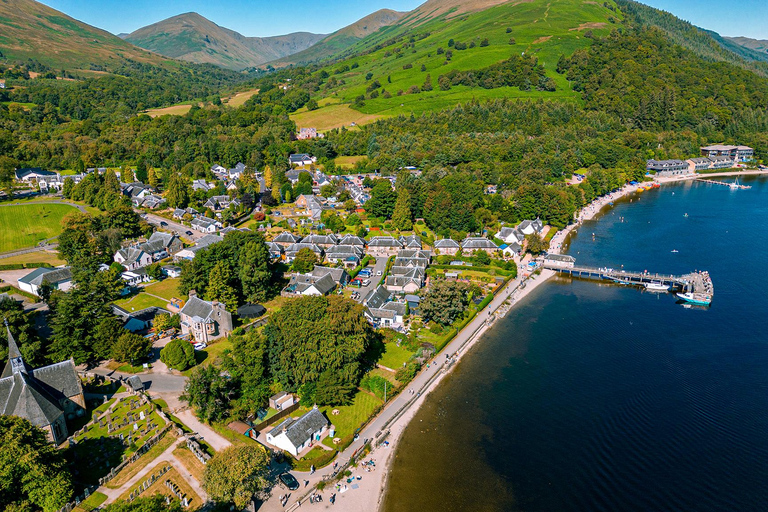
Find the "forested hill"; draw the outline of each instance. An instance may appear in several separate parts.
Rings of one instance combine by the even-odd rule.
[[[682,20],[668,12],[653,8],[633,0],[617,0],[617,5],[632,21],[636,26],[655,27],[661,30],[674,42],[693,52],[697,55],[708,60],[728,62],[768,77],[768,54],[762,53],[740,45],[712,31],[702,29]]]

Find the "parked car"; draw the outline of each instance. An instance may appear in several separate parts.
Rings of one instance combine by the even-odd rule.
[[[376,272],[377,277],[378,276],[381,276],[382,275],[382,271],[380,270]]]
[[[193,232],[189,230],[188,230],[184,233],[188,236],[193,236]]]
[[[279,477],[280,480],[289,490],[294,491],[299,488],[299,483],[294,476],[289,473],[282,473]]]
[[[366,286],[370,285],[371,282],[370,279],[365,279],[362,283],[363,286]]]
[[[162,227],[167,227],[168,225],[168,223],[164,221],[161,221],[159,225]]]
[[[197,350],[202,350],[206,348],[207,348],[207,344],[203,342],[199,342],[194,345],[194,349]]]

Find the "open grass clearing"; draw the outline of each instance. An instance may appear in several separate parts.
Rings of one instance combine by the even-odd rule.
[[[64,265],[66,262],[59,256],[57,252],[42,251],[38,251],[5,258],[0,258],[0,265],[37,263],[47,263],[53,266],[57,266]]]
[[[385,344],[385,350],[378,362],[380,365],[396,371],[399,368],[415,354],[402,345],[398,347],[394,340]]]
[[[307,127],[313,127],[320,131],[325,131],[345,126],[350,127],[352,123],[359,125],[370,123],[384,116],[374,113],[366,113],[353,110],[349,105],[337,104],[332,104],[309,112],[305,109],[301,109],[289,117],[296,123],[298,128]]]
[[[63,204],[37,204],[31,203],[27,204],[0,206],[0,226],[4,227],[0,232],[0,252],[8,252],[34,246],[42,241],[59,235],[62,231],[61,221],[67,214],[77,211],[75,207]]]
[[[344,438],[352,435],[370,418],[373,413],[383,402],[375,396],[363,391],[358,391],[353,400],[352,404],[345,406],[328,406],[321,409],[336,428],[335,437]],[[322,442],[330,447],[334,447],[332,440],[327,437]],[[332,413],[335,408],[340,413],[336,415]]]
[[[164,298],[169,302],[173,298],[180,298],[179,288],[180,282],[180,278],[169,278],[145,287],[145,291],[150,294]]]
[[[168,301],[155,297],[146,293],[141,292],[134,296],[116,301],[114,304],[130,312],[135,311],[139,311],[151,307],[158,307],[165,308]]]
[[[367,155],[357,155],[355,156],[340,156],[336,158],[334,162],[336,166],[348,169],[354,168],[356,163],[367,159]]]
[[[180,105],[175,105],[162,108],[152,109],[148,110],[143,113],[148,115],[153,118],[165,115],[184,115],[190,111],[192,106],[191,104],[182,104]]]
[[[222,98],[222,102],[232,107],[236,108],[241,106],[245,104],[249,98],[259,93],[259,89],[253,89],[251,90],[239,92],[227,97]]]

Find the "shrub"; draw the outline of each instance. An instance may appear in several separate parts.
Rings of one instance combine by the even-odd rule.
[[[183,371],[195,365],[194,348],[189,342],[181,339],[175,339],[170,342],[161,350],[160,355],[161,361],[171,368]]]
[[[396,371],[395,378],[402,384],[406,384],[412,380],[416,375],[421,368],[421,363],[415,360],[411,360],[404,366],[400,368]]]

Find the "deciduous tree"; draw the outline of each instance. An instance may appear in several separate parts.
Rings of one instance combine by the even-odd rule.
[[[244,509],[253,497],[264,489],[266,485],[267,468],[269,460],[263,447],[250,445],[243,445],[230,447],[216,453],[206,464],[203,480],[203,487],[211,498],[220,502],[233,503],[238,510]]]

